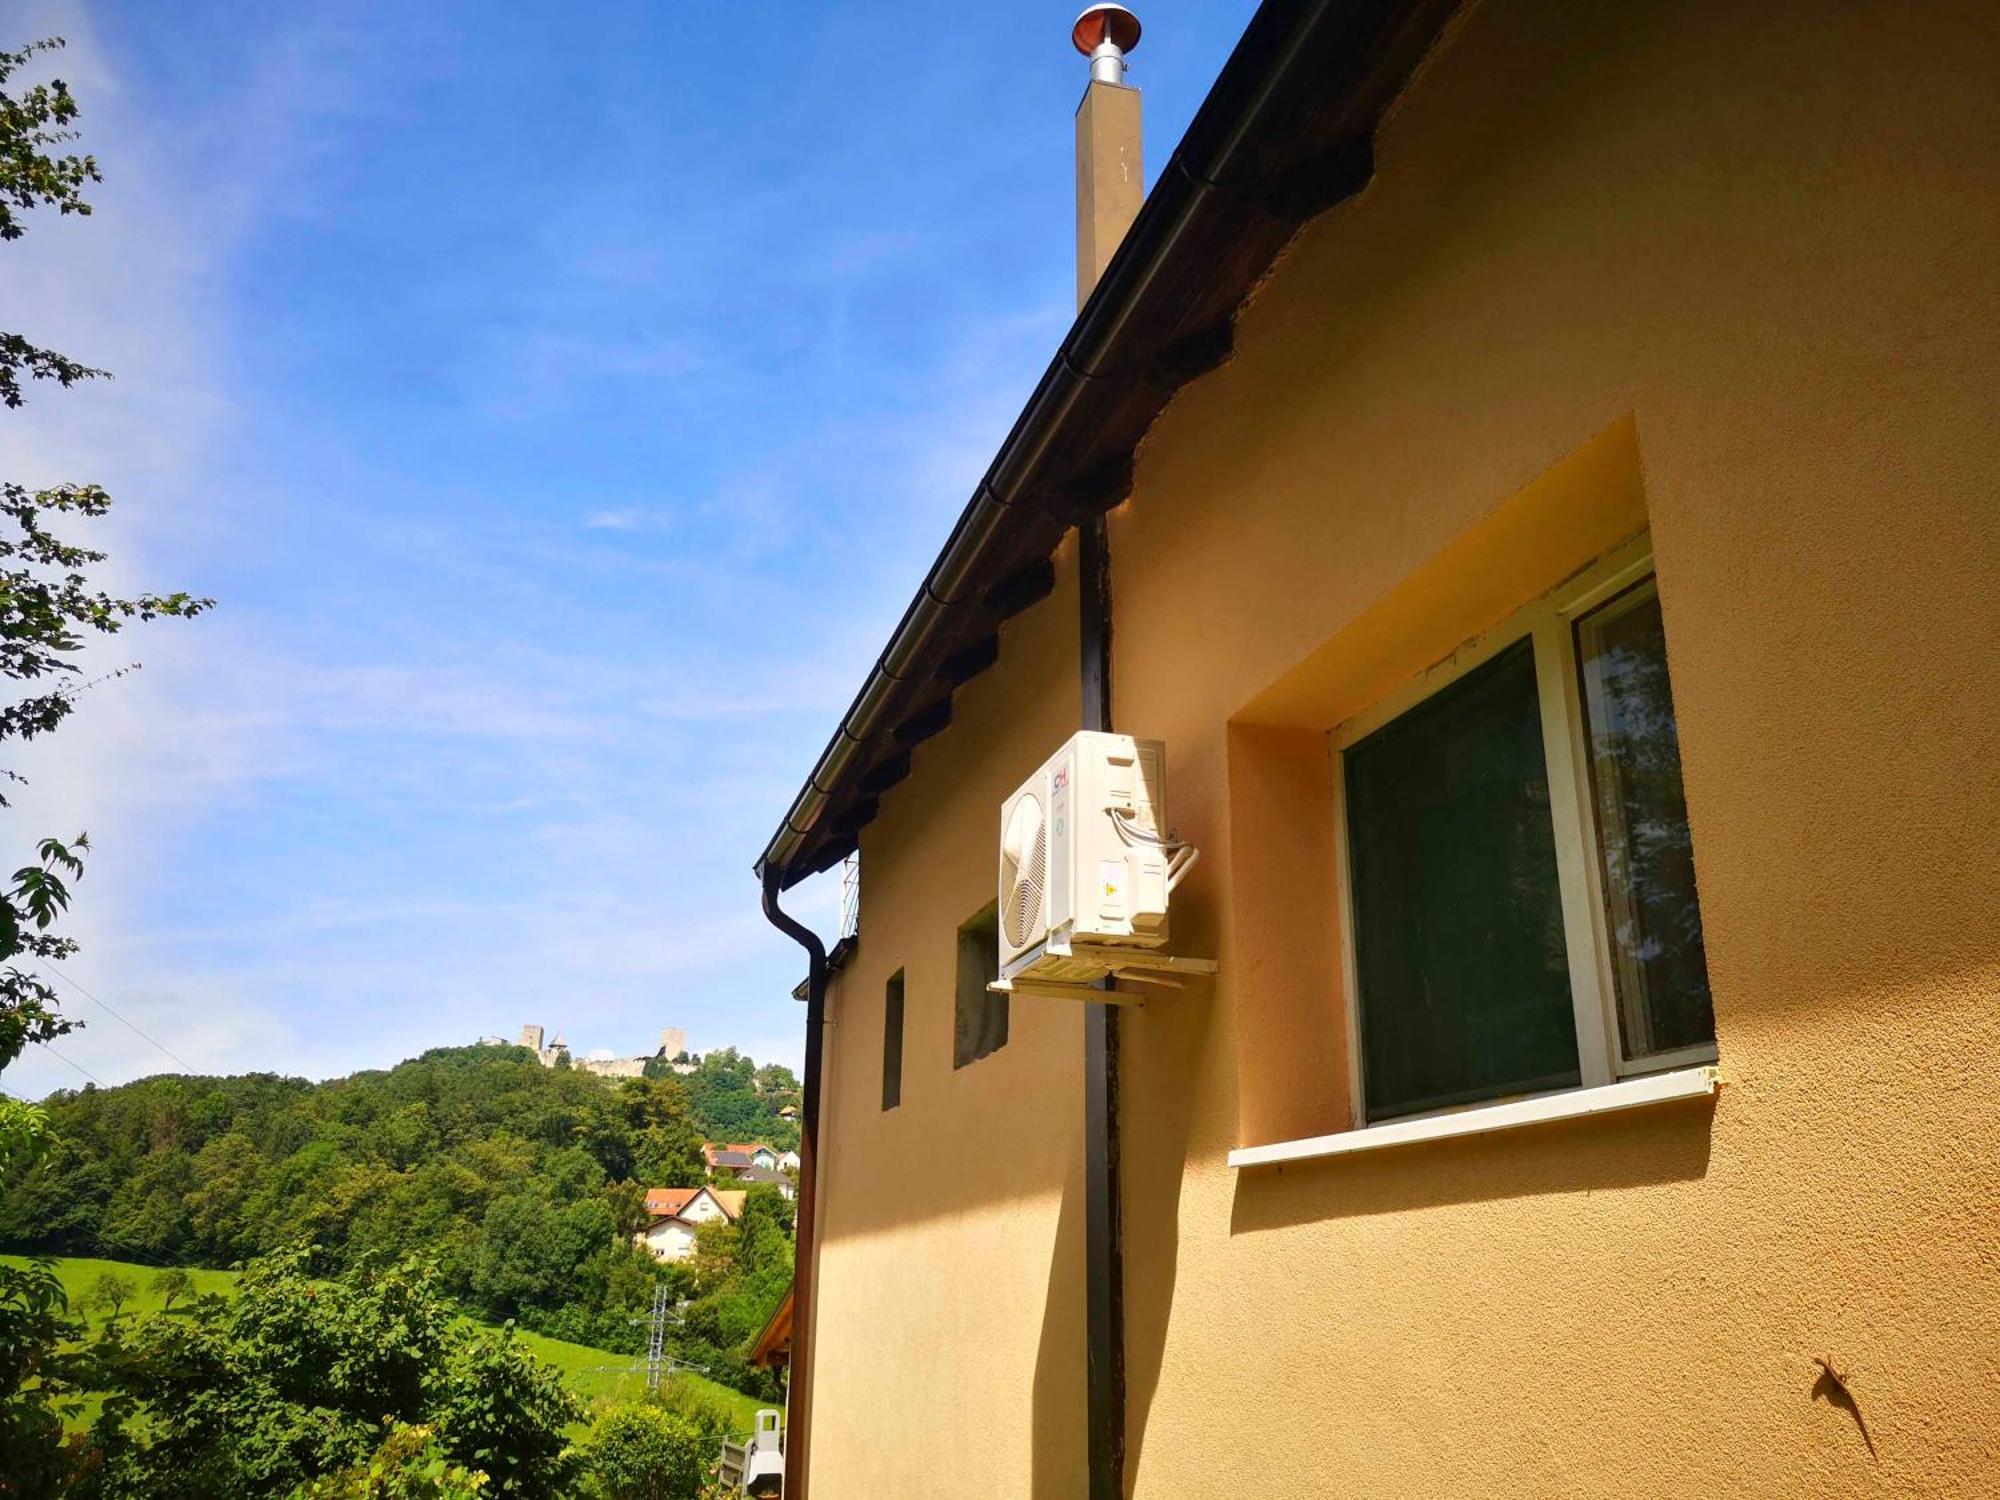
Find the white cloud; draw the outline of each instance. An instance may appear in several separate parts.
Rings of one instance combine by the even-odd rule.
[[[668,530],[673,522],[672,513],[661,507],[637,505],[600,509],[588,513],[583,522],[584,529],[620,532],[647,532]]]

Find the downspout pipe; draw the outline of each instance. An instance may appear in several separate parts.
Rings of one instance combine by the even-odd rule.
[[[1107,1002],[1083,1005],[1083,1126],[1085,1245],[1086,1493],[1090,1500],[1120,1500],[1125,1492],[1127,1394],[1126,1385],[1119,1067],[1119,1006]],[[1081,728],[1112,732],[1111,638],[1113,618],[1106,520],[1101,515],[1080,526],[1079,589]],[[1099,989],[1115,990],[1114,978],[1097,981]]]
[[[821,1114],[822,1051],[828,960],[826,947],[819,935],[784,911],[779,904],[780,872],[768,864],[761,869],[763,913],[773,925],[805,949],[808,958],[806,1038],[801,1123],[799,1190],[795,1227],[792,1352],[789,1361],[784,1490],[787,1500],[804,1500],[807,1495],[814,1357],[817,1188],[817,1164]]]

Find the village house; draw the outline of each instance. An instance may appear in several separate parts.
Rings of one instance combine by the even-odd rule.
[[[800,1160],[798,1153],[791,1151],[780,1152],[762,1143],[706,1143],[703,1148],[704,1158],[711,1173],[745,1185],[763,1185],[773,1187],[788,1201],[795,1200]]]
[[[1120,67],[1137,25],[1103,6],[1077,24],[1094,72],[1077,114],[1079,315],[759,862],[767,913],[807,951],[804,1161],[793,1306],[788,1500],[952,1493],[1031,1497],[1991,1494],[2000,1471],[2000,1223],[2000,858],[2000,14],[1989,4],[1268,3],[1140,202],[1139,97]],[[1122,793],[1074,810],[1132,846],[1101,879],[1106,909],[1156,855],[1180,860],[1164,951],[1217,972],[998,989],[1000,942],[1055,897],[1001,877],[1002,809],[1081,730],[1132,735]],[[859,852],[859,921],[833,952],[785,911],[786,892]]]
[[[734,1171],[732,1180],[747,1187],[756,1186],[767,1186],[772,1188],[788,1201],[794,1200],[796,1193],[795,1174],[781,1169],[751,1165]]]
[[[678,1262],[693,1256],[696,1245],[696,1234],[701,1225],[718,1221],[735,1223],[741,1216],[747,1193],[742,1190],[719,1190],[704,1186],[648,1189],[645,1196],[646,1224],[632,1236],[634,1245],[647,1251],[658,1262]]]
[[[752,1168],[773,1171],[781,1165],[780,1154],[772,1147],[759,1143],[705,1143],[703,1148],[704,1159],[712,1172],[738,1172]]]

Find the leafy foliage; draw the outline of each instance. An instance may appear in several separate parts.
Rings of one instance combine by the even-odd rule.
[[[755,1187],[748,1191],[741,1218],[734,1224],[712,1222],[697,1229],[693,1297],[683,1308],[675,1334],[676,1353],[727,1385],[775,1403],[784,1397],[781,1375],[748,1365],[745,1354],[780,1303],[793,1275],[793,1206],[769,1187]]]
[[[26,739],[54,731],[75,707],[80,669],[75,659],[89,633],[113,635],[131,620],[194,616],[211,605],[184,592],[118,597],[91,583],[90,571],[107,560],[104,552],[65,541],[49,528],[53,519],[100,519],[110,508],[111,497],[97,485],[62,483],[42,488],[0,482],[0,674],[35,686],[23,699],[0,707],[0,739]],[[81,875],[88,838],[46,839],[0,892],[0,1018],[0,1070],[31,1042],[47,1042],[73,1029],[49,981],[9,961],[21,957],[49,962],[74,953],[75,943],[53,930],[70,903],[69,886]],[[0,53],[0,243],[16,240],[26,232],[25,216],[40,208],[81,215],[91,212],[83,191],[101,178],[94,158],[59,151],[72,140],[78,105],[60,78],[10,93],[5,87],[19,69],[63,44],[52,38]],[[0,403],[16,409],[25,403],[24,382],[52,381],[64,388],[106,373],[7,331],[0,331]]]
[[[709,1432],[688,1417],[651,1402],[610,1406],[597,1418],[582,1448],[590,1493],[604,1500],[696,1500],[716,1456],[718,1434]]]
[[[366,1461],[310,1482],[294,1492],[295,1500],[476,1500],[491,1493],[486,1475],[450,1461],[431,1428],[389,1421],[384,1441]]]
[[[379,1467],[383,1494],[468,1493],[469,1477],[452,1489],[409,1488],[415,1481],[445,1482],[453,1466],[487,1476],[491,1494],[535,1500],[567,1494],[577,1468],[563,1431],[583,1413],[554,1370],[529,1356],[508,1331],[474,1328],[458,1317],[430,1268],[418,1261],[353,1269],[329,1285],[307,1276],[308,1252],[293,1250],[251,1263],[234,1298],[201,1297],[185,1318],[148,1317],[123,1338],[108,1333],[99,1376],[114,1393],[92,1437],[103,1458],[107,1492],[139,1500],[196,1495],[222,1500],[284,1495],[330,1475],[351,1494]],[[421,1441],[402,1436],[388,1423],[426,1429]]]
[[[43,1109],[8,1096],[0,1096],[0,1186],[24,1174],[45,1155],[52,1142],[48,1132],[48,1117]]]
[[[89,1467],[78,1443],[65,1434],[65,1418],[78,1411],[93,1380],[94,1362],[74,1350],[84,1326],[71,1315],[65,1287],[50,1262],[38,1260],[19,1267],[0,1263],[0,1498],[53,1496],[67,1492]],[[0,1098],[0,1197],[46,1154],[52,1144],[45,1111],[9,1098]]]
[[[138,1292],[137,1282],[131,1277],[120,1272],[106,1271],[99,1276],[88,1295],[87,1304],[105,1311],[113,1320],[121,1315],[125,1305]]]
[[[94,1361],[73,1347],[83,1328],[70,1315],[63,1286],[52,1267],[45,1260],[17,1268],[0,1263],[0,1497],[49,1497],[66,1493],[90,1466],[81,1444],[66,1435],[64,1418],[78,1411],[94,1379]]]
[[[0,1200],[0,1248],[104,1256],[150,1263],[225,1266],[305,1240],[320,1244],[322,1263],[333,1270],[419,1253],[436,1261],[443,1289],[481,1317],[596,1347],[637,1352],[656,1283],[665,1280],[675,1298],[693,1297],[687,1357],[746,1389],[770,1394],[770,1376],[746,1371],[733,1351],[761,1328],[790,1280],[790,1206],[772,1192],[752,1191],[742,1223],[703,1278],[677,1266],[657,1266],[629,1244],[642,1217],[644,1188],[702,1182],[704,1126],[677,1079],[602,1080],[586,1073],[543,1068],[526,1049],[486,1046],[436,1050],[395,1068],[317,1084],[265,1075],[210,1078],[165,1075],[114,1088],[55,1093],[45,1107],[59,1145]]]
[[[759,1141],[783,1151],[797,1148],[800,1139],[796,1121],[783,1118],[778,1112],[787,1105],[795,1108],[801,1103],[797,1082],[788,1069],[772,1064],[762,1069],[734,1048],[720,1048],[704,1055],[693,1072],[678,1077],[697,1116],[703,1120],[714,1141]]]
[[[161,1299],[162,1311],[170,1311],[174,1302],[192,1296],[195,1289],[193,1277],[183,1268],[171,1267],[158,1272],[152,1280],[152,1291]]]

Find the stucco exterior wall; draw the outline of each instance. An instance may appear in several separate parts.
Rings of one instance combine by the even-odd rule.
[[[1083,1461],[1081,1079],[1082,1017],[1076,1010],[1012,1004],[1007,1045],[962,1069],[952,1067],[957,928],[995,899],[998,806],[1079,721],[1074,546],[1058,553],[1054,592],[1002,630],[1000,662],[957,693],[951,728],[917,748],[910,777],[890,793],[863,838],[863,941],[830,989],[820,1179],[820,1242],[811,1480],[815,1496],[1079,1494]],[[886,981],[900,969],[905,979],[901,1106],[880,1109]]]
[[[1173,821],[1205,857],[1175,901],[1176,948],[1222,957],[1222,978],[1122,1020],[1130,1476],[1136,1496],[2000,1494],[2000,608],[2000,13],[1985,5],[1646,6],[1489,0],[1466,13],[1379,135],[1375,182],[1306,229],[1242,316],[1233,361],[1181,393],[1140,451],[1132,500],[1112,516],[1117,727],[1168,742]],[[1312,805],[1327,718],[1411,668],[1450,607],[1502,615],[1578,547],[1649,524],[1663,600],[1724,1080],[1718,1101],[1250,1173],[1225,1165],[1231,1146],[1337,1126],[1343,1117],[1328,843]],[[834,1002],[813,1468],[814,1496],[1081,1494],[1080,1020],[1052,1003],[1016,1002],[1007,1050],[952,1073],[949,975],[955,926],[991,896],[999,801],[1077,723],[1072,579],[1022,621],[865,836],[862,942]],[[879,1112],[882,984],[908,966],[903,1107]],[[1848,1414],[1813,1398],[1818,1354],[1853,1372],[1875,1457]]]

